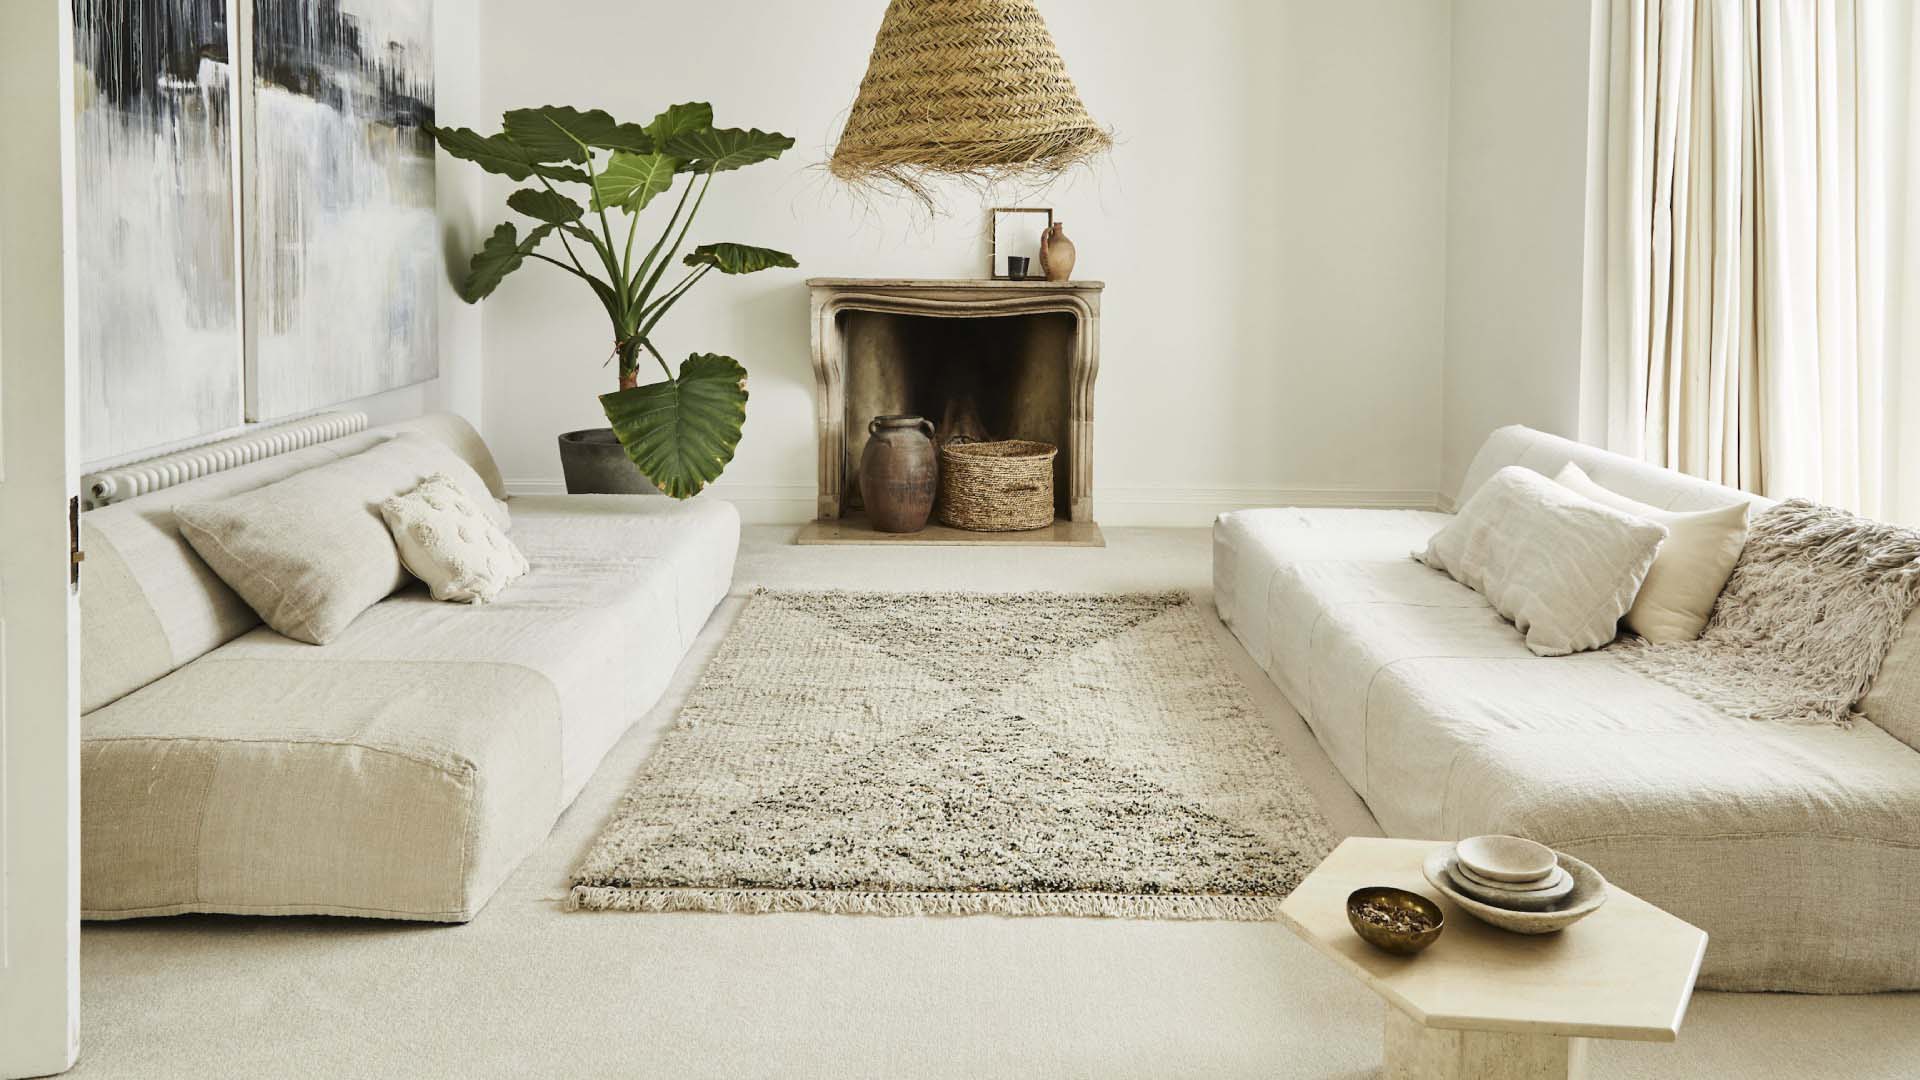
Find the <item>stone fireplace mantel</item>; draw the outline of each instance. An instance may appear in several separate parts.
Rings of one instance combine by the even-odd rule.
[[[1061,403],[992,403],[1002,416],[1016,410],[1023,419],[1006,421],[1002,426],[1052,424],[1052,431],[990,430],[990,438],[1037,438],[1059,444],[1059,516],[1075,523],[1092,523],[1092,439],[1094,387],[1099,361],[1099,311],[1103,283],[989,280],[809,278],[818,432],[818,518],[824,522],[840,519],[857,496],[858,460],[849,445],[864,447],[866,416],[850,416],[849,365],[883,362],[859,355],[865,335],[849,335],[847,322],[863,313],[924,319],[997,319],[1027,338],[1009,342],[999,351],[1033,357],[1048,368],[1023,383],[1061,392]],[[1054,316],[1050,319],[1020,320],[1017,316]],[[966,363],[946,355],[941,363]]]

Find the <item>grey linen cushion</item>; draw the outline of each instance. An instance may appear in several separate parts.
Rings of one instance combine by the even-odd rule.
[[[206,563],[273,629],[288,637],[315,644],[327,644],[361,613],[402,586],[408,577],[379,508],[384,499],[416,487],[428,475],[441,471],[476,493],[476,501],[505,517],[476,473],[446,447],[422,435],[404,434],[351,456],[222,500],[173,507],[182,534]]]
[[[1592,500],[1527,468],[1509,465],[1493,475],[1415,557],[1479,593],[1524,635],[1527,649],[1539,656],[1557,656],[1599,648],[1615,638],[1619,619],[1630,609],[1668,532],[1666,527]]]

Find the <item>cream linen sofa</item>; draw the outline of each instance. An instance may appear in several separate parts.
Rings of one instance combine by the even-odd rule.
[[[1221,616],[1308,723],[1336,766],[1391,835],[1437,840],[1500,832],[1532,837],[1589,861],[1618,884],[1710,932],[1700,986],[1720,989],[1855,992],[1920,986],[1920,753],[1865,719],[1848,729],[1736,721],[1624,668],[1603,651],[1558,658],[1538,658],[1478,594],[1410,558],[1448,518],[1443,514],[1404,510],[1271,509],[1224,514],[1214,526],[1214,592]],[[1461,504],[1501,466],[1523,465],[1550,476],[1573,460],[1601,484],[1645,503],[1696,510],[1747,498],[1762,510],[1765,500],[1525,428],[1497,430],[1478,453],[1458,498]],[[1914,617],[1879,680],[1904,680],[1896,708],[1920,709],[1920,616]],[[1916,716],[1881,712],[1890,730],[1914,733]]]
[[[698,632],[729,589],[739,534],[738,513],[725,501],[615,496],[524,496],[511,499],[512,535],[532,569],[488,606],[434,602],[415,584],[374,605],[325,647],[295,642],[273,632],[195,556],[173,523],[172,505],[233,495],[362,450],[405,430],[425,433],[454,449],[503,497],[498,469],[477,434],[456,416],[435,415],[323,443],[88,512],[83,516],[86,579],[82,594],[82,908],[86,919],[111,919],[196,912],[345,915],[456,922],[471,919],[579,792],[610,747],[661,695]]]

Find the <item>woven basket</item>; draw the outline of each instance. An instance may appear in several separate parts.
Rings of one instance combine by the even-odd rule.
[[[1052,525],[1054,518],[1054,461],[1058,451],[1054,445],[1039,442],[1013,440],[980,443],[948,442],[941,451],[938,515],[943,524],[966,530],[994,532],[1028,530]]]
[[[849,182],[896,186],[929,201],[928,176],[943,174],[990,180],[1026,174],[1051,175],[1110,148],[1112,135],[1089,116],[1033,0],[891,0],[877,36],[867,71],[829,164],[832,175]]]

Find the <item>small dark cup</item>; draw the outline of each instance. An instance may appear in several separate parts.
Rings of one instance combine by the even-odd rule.
[[[1444,915],[1438,905],[1420,894],[1393,887],[1375,886],[1357,889],[1348,896],[1346,908],[1350,924],[1361,938],[1377,948],[1396,955],[1410,955],[1420,952],[1438,938],[1444,928]],[[1370,902],[1375,905],[1396,908],[1427,924],[1424,929],[1402,931],[1376,925],[1361,918],[1359,908]]]
[[[1007,269],[1009,280],[1024,280],[1027,276],[1030,263],[1030,257],[1012,256],[1007,256]]]

